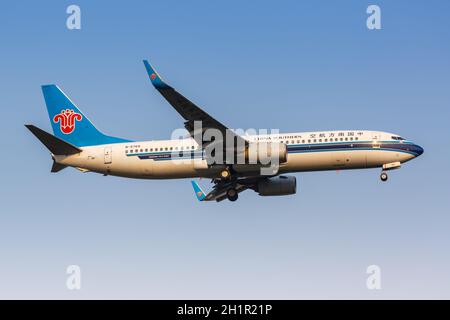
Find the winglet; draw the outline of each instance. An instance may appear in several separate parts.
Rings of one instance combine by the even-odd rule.
[[[192,180],[191,183],[195,192],[196,196],[199,201],[203,201],[206,196],[205,194],[196,181]]]
[[[143,60],[148,75],[152,83],[156,89],[163,89],[170,88],[170,86],[165,83],[160,76],[147,60]]]

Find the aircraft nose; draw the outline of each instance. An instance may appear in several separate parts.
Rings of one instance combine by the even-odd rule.
[[[414,147],[415,147],[414,150],[415,148],[415,153],[417,153],[417,156],[421,156],[419,155],[423,154],[424,150],[421,146],[415,144]]]

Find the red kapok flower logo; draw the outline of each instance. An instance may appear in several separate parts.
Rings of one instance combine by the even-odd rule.
[[[72,109],[63,109],[60,113],[55,115],[53,118],[53,122],[56,123],[60,122],[60,128],[61,132],[65,134],[69,134],[73,132],[75,128],[75,122],[77,121],[81,121],[82,119],[82,115],[78,113],[74,112],[74,110]]]

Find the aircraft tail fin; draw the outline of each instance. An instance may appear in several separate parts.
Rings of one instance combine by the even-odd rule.
[[[108,136],[99,131],[93,124],[68,97],[59,87],[53,84],[48,85],[43,85],[42,89],[54,135],[59,138],[70,143],[75,146],[88,146],[124,142],[128,142],[128,140]]]

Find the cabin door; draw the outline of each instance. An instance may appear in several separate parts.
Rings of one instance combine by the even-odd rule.
[[[380,148],[380,133],[377,132],[373,132],[372,135],[372,147],[375,148]]]
[[[104,164],[111,164],[112,162],[112,148],[110,147],[105,147],[104,150]]]

